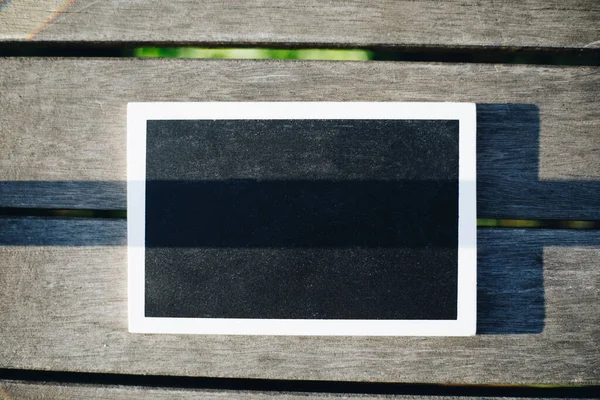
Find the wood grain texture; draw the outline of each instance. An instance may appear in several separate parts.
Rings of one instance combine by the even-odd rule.
[[[240,44],[350,46],[438,46],[446,47],[483,46],[573,48],[600,47],[600,5],[595,0],[573,0],[566,3],[560,0],[492,1],[467,2],[456,0],[442,2],[385,0],[340,2],[333,0],[286,1],[266,0],[257,2],[248,0],[202,1],[181,0],[166,2],[156,0],[140,2],[121,0],[96,1],[92,0],[56,1],[15,2],[0,13],[0,40],[72,41],[111,42],[157,42],[169,44]],[[61,12],[47,27],[37,22],[42,14]],[[29,3],[26,8],[18,3]]]
[[[495,400],[508,399],[499,397],[449,396],[386,395],[344,394],[320,393],[291,393],[221,390],[168,389],[137,387],[109,386],[44,383],[33,383],[14,381],[0,380],[0,400],[21,399],[67,400],[74,399],[120,400],[141,399],[194,399],[207,400],[236,399],[259,400],[295,400],[348,399],[365,400],[386,399],[409,400],[474,400],[478,399]],[[522,400],[532,400],[534,398],[518,397]],[[552,400],[562,400],[557,397]],[[542,398],[536,397],[536,399],[545,400]]]
[[[600,384],[598,350],[600,343],[600,317],[594,305],[600,300],[600,231],[479,229],[478,236],[478,335],[474,337],[441,338],[399,337],[297,337],[158,335],[128,334],[127,329],[127,276],[125,236],[127,222],[119,220],[82,219],[2,218],[0,222],[0,288],[0,368],[247,378],[435,383],[524,383]]]
[[[462,64],[360,62],[282,62],[203,60],[67,59],[0,59],[0,141],[0,207],[122,209],[126,208],[126,103],[133,101],[458,101],[478,103],[478,217],[600,219],[600,107],[600,67],[557,67]]]
[[[23,39],[30,39],[56,17],[60,11],[65,6],[72,2],[68,0],[29,0],[11,1],[0,1],[0,36],[0,40]]]

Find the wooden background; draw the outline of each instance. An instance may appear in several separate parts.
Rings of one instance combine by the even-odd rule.
[[[600,68],[596,66],[414,62],[358,62],[4,57],[0,59],[0,271],[0,368],[7,371],[32,370],[173,376],[444,384],[600,384],[600,230],[478,228],[478,336],[466,338],[357,338],[137,335],[127,333],[126,252],[126,220],[115,218],[52,218],[14,215],[14,210],[53,209],[124,210],[126,206],[126,103],[133,101],[460,101],[478,103],[478,218],[600,220]],[[523,49],[548,54],[600,51],[600,3],[596,1],[391,1],[170,1],[0,1],[0,47],[18,44],[77,46],[185,45],[339,47],[432,51],[488,51],[506,54]],[[195,397],[296,398],[307,394],[179,390],[20,382],[9,380],[0,383],[0,398],[80,398]]]
[[[365,46],[374,45],[397,46],[440,46],[452,48],[468,46],[509,47],[600,48],[600,6],[596,0],[511,0],[507,1],[481,0],[474,3],[456,0],[438,1],[412,0],[357,0],[342,2],[334,0],[307,0],[303,1],[283,0],[175,0],[168,2],[157,0],[138,1],[114,0],[15,0],[0,13],[0,36],[6,40],[32,39],[42,42],[138,42],[172,44],[286,44],[326,44],[330,46]]]

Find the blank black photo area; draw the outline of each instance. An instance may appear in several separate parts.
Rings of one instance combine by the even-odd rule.
[[[288,120],[147,120],[146,142],[145,289],[145,317],[185,318],[451,320],[457,320],[459,120],[320,120],[292,119]]]

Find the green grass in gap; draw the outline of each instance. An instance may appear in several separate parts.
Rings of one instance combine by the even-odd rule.
[[[373,55],[372,52],[364,50],[316,49],[275,49],[253,48],[198,48],[194,47],[174,48],[142,47],[134,50],[135,57],[142,58],[189,58],[212,59],[260,59],[325,60],[348,61],[364,61],[372,59]]]

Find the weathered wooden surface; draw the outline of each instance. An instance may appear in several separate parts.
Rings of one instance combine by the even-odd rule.
[[[102,59],[0,59],[0,207],[126,209],[126,103],[132,101],[461,101],[478,102],[478,217],[526,218],[600,219],[600,107],[600,67],[556,67],[459,64],[360,62],[298,62]]]
[[[352,394],[310,393],[290,393],[249,391],[186,389],[168,389],[137,387],[83,385],[78,384],[34,383],[0,380],[0,400],[21,399],[67,400],[72,399],[124,400],[135,399],[197,399],[206,400],[213,399],[218,400],[223,399],[272,400],[293,400],[348,399],[365,400],[386,399],[409,400],[474,400],[479,399],[494,400],[507,399],[506,397],[446,396],[385,395]],[[533,398],[518,397],[522,400],[533,400]],[[562,400],[557,397],[552,400]],[[535,399],[545,400],[539,397]]]
[[[455,0],[442,2],[385,0],[342,2],[331,0],[290,1],[208,0],[197,1],[181,0],[167,2],[156,0],[140,2],[121,0],[96,1],[92,0],[25,0],[15,1],[0,12],[0,40],[124,42],[243,44],[302,44],[327,46],[440,46],[444,47],[483,46],[573,48],[600,47],[600,4],[594,0],[536,0],[501,2],[490,0],[467,2]]]
[[[600,299],[600,271],[596,266],[600,254],[600,231],[569,231],[480,229],[478,233],[478,336],[454,338],[277,337],[166,335],[128,334],[127,329],[127,276],[125,236],[126,222],[122,220],[77,220],[30,218],[2,218],[0,222],[0,288],[0,368],[11,368],[119,373],[284,379],[339,380],[435,383],[600,383],[598,351],[600,340],[600,316],[594,306]]]

